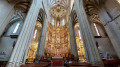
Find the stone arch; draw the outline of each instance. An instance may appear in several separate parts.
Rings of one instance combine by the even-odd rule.
[[[25,18],[24,19],[25,15],[20,11],[16,10],[11,19],[7,25],[3,34],[3,35],[8,32],[9,28],[12,26],[14,26],[12,25],[16,23],[19,22],[21,26],[21,28],[24,22]]]
[[[117,58],[115,55],[116,55],[116,52],[114,51],[114,45],[113,45],[114,43],[113,43],[113,40],[111,40],[111,35],[110,35],[111,34],[110,31],[108,31],[107,27],[106,27],[107,22],[109,22],[109,20],[112,19],[110,17],[108,18],[108,17],[105,17],[105,16],[109,16],[109,14],[107,14],[106,10],[104,8],[105,7],[105,3],[107,2],[102,0],[101,1],[100,0],[98,2],[94,2],[90,0],[88,2],[86,1],[86,3],[85,3],[86,12],[88,17],[89,16],[90,18],[93,18],[92,20],[89,21],[96,24],[101,27],[101,30],[103,30],[106,35],[106,36],[105,36],[107,39],[106,39],[106,43],[107,41],[110,41],[108,42],[109,44],[105,45],[108,46],[109,48],[107,48],[109,50],[110,47],[114,52],[111,51],[111,54],[114,56],[114,58]],[[98,17],[94,18],[94,15],[97,15]],[[104,13],[104,16],[101,13]],[[112,53],[115,53],[115,54],[112,54]],[[107,18],[106,20],[105,18]],[[103,41],[102,39],[101,41]],[[103,48],[104,49],[104,47]],[[93,17],[92,17],[93,16]],[[103,17],[104,17],[104,18]],[[103,19],[104,19],[104,20]],[[105,23],[104,23],[105,22]],[[107,35],[108,35],[108,36]],[[104,37],[104,36],[103,36]],[[98,39],[97,39],[98,40]],[[112,42],[112,43],[111,42]],[[107,50],[106,50],[107,51]]]

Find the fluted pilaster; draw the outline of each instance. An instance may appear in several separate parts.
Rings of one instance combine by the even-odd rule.
[[[98,51],[96,45],[94,41],[93,35],[92,35],[88,20],[86,14],[83,4],[83,0],[75,0],[75,7],[78,19],[79,23],[82,36],[83,42],[84,42],[84,46],[86,54],[87,62],[91,64],[97,64],[101,66],[103,65],[103,64]]]
[[[44,54],[45,50],[46,37],[47,33],[48,23],[48,19],[45,17],[43,21],[44,21],[42,26],[42,30],[41,30],[39,42],[37,51],[36,58],[36,59],[34,60],[39,61]]]
[[[77,60],[78,58],[78,52],[77,47],[75,34],[73,22],[71,17],[69,17],[69,30],[70,40],[70,44],[71,48],[70,46],[71,52],[71,54],[75,55],[74,56],[74,60]]]
[[[29,47],[32,37],[33,31],[34,33],[34,28],[36,23],[37,17],[41,6],[39,6],[39,5],[41,1],[39,0],[33,0],[33,1],[30,8],[26,18],[21,32],[17,40],[16,46],[15,47],[13,51],[9,61],[7,65],[7,67],[14,67],[19,66],[23,64],[23,60],[25,51],[29,49],[25,49],[28,47]]]

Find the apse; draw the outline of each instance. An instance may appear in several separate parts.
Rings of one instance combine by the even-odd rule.
[[[45,51],[45,56],[48,57],[68,57],[68,56],[70,53],[70,45],[69,36],[68,23],[68,19],[67,21],[68,15],[67,16],[68,12],[65,7],[62,6],[58,4],[58,5],[55,6],[50,9],[50,17],[48,27],[46,40]]]

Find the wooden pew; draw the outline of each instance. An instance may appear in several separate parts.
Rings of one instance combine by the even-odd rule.
[[[103,62],[105,67],[116,67],[120,66],[120,60],[104,60]]]
[[[5,67],[8,61],[0,61],[0,67]]]

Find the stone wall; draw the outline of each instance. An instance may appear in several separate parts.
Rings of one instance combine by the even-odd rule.
[[[94,39],[98,42],[99,48],[98,46],[99,52],[102,52],[105,58],[106,60],[107,58],[107,53],[111,55],[113,58],[113,59],[117,59],[118,58],[114,49],[113,48],[113,47],[108,37],[105,37],[101,38],[96,38]]]
[[[105,4],[105,8],[108,14],[111,19],[112,20],[109,20],[108,24],[112,25],[112,27],[111,28],[113,29],[114,35],[115,33],[117,40],[118,38],[120,42],[120,10],[119,6],[120,8],[120,3],[118,2],[116,1],[118,0],[107,0]],[[106,23],[106,25],[107,25],[107,24]]]
[[[17,12],[15,12],[11,20],[8,20],[8,24],[5,29],[4,34],[3,33],[0,39],[0,61],[8,61],[10,57],[13,50],[14,45],[12,44],[15,44],[16,40],[17,42],[17,37],[12,38],[11,35],[14,36],[14,35],[17,36],[19,35],[23,25],[23,21],[25,21],[20,17],[21,16],[15,13]],[[13,33],[18,23],[21,24],[17,27],[19,28],[15,30],[17,31],[14,33]]]
[[[11,55],[13,48],[13,44],[15,40],[16,42],[16,38],[10,38],[10,36],[6,37],[2,37],[0,40],[0,61],[8,61]]]

